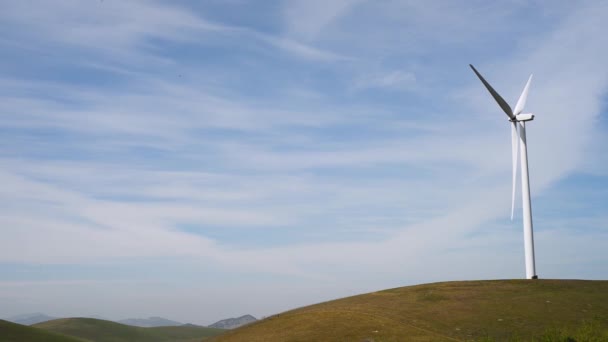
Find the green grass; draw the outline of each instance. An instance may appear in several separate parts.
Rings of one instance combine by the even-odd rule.
[[[600,319],[595,319],[583,322],[580,326],[575,329],[553,328],[544,333],[538,340],[541,342],[572,342],[576,341],[595,342],[603,342],[608,341],[608,329],[606,329],[605,321],[603,324]]]
[[[36,324],[32,326],[42,329],[76,337],[91,341],[102,342],[162,342],[166,341],[177,342],[183,342],[200,341],[204,339],[224,332],[224,330],[204,327],[188,326],[157,327],[151,328],[146,328],[130,326],[109,321],[89,318],[69,318],[65,319],[58,319]]]
[[[5,342],[22,342],[26,341],[31,342],[82,342],[83,340],[73,337],[63,335],[28,326],[18,324],[10,322],[4,320],[0,320],[0,341]]]
[[[485,281],[447,282],[399,288],[346,298],[289,311],[215,337],[213,341],[371,341],[375,342],[398,341],[608,341],[608,281],[556,280],[500,280]]]

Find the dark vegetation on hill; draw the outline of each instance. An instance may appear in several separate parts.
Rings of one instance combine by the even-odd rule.
[[[84,341],[83,340],[73,337],[63,335],[28,326],[2,320],[0,320],[0,341],[5,342],[80,342]]]
[[[33,325],[34,327],[58,333],[98,342],[163,342],[167,341],[176,342],[181,342],[200,341],[211,336],[217,335],[225,331],[224,330],[204,327],[186,326],[153,327],[149,328],[135,327],[109,321],[89,318],[67,318],[49,321]]]
[[[398,288],[341,299],[302,308],[276,315],[215,337],[212,341],[364,341],[368,342],[397,341],[608,341],[608,281],[556,280],[499,280],[485,281],[447,282]]]

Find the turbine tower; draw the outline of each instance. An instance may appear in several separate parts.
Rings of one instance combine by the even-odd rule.
[[[526,122],[534,120],[534,115],[529,113],[522,114],[527,98],[530,84],[533,76],[531,74],[524,88],[514,109],[512,110],[508,103],[501,97],[474,67],[473,65],[469,64],[472,69],[502,109],[507,115],[511,123],[512,147],[512,195],[511,220],[513,220],[517,174],[518,154],[518,148],[521,159],[522,197],[523,220],[526,274],[526,279],[537,279],[535,267],[535,262],[533,232],[531,202],[530,194],[526,134]]]

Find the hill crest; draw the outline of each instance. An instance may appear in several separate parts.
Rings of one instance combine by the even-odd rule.
[[[31,313],[13,316],[5,319],[7,321],[19,324],[26,325],[30,325],[47,321],[57,319],[57,317],[53,317],[42,313],[36,312],[38,313]]]
[[[172,326],[180,326],[184,324],[179,322],[174,321],[161,317],[154,316],[147,318],[130,318],[117,321],[119,323],[128,325],[132,326],[143,327],[151,327]]]
[[[224,330],[205,327],[179,326],[149,327],[138,327],[126,325],[111,321],[88,318],[63,318],[36,324],[33,327],[97,342],[156,342],[199,341],[205,338],[219,334]]]
[[[577,340],[608,341],[608,281],[562,280],[493,280],[481,281],[446,282],[404,287],[375,292],[308,306],[276,315],[215,337],[214,341],[376,341],[407,341],[518,340],[530,340],[552,334],[559,337],[548,340],[562,341],[571,336],[579,336]],[[596,337],[585,336],[581,338],[579,334],[596,334]]]

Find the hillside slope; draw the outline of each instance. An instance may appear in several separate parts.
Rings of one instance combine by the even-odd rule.
[[[346,298],[302,308],[276,315],[216,337],[212,341],[427,341],[521,340],[526,341],[542,337],[549,341],[564,341],[567,336],[582,336],[577,340],[608,341],[608,281],[556,280],[498,280],[490,281],[447,282],[398,288]]]
[[[5,342],[21,342],[25,341],[32,342],[82,342],[83,340],[74,337],[66,336],[51,332],[3,320],[0,320],[0,341]]]
[[[36,324],[33,326],[42,329],[93,341],[100,342],[122,342],[160,342],[169,341],[174,342],[199,341],[205,338],[219,334],[224,330],[204,327],[188,326],[157,327],[149,328],[135,327],[109,321],[89,318],[67,318],[65,319],[59,319]]]

